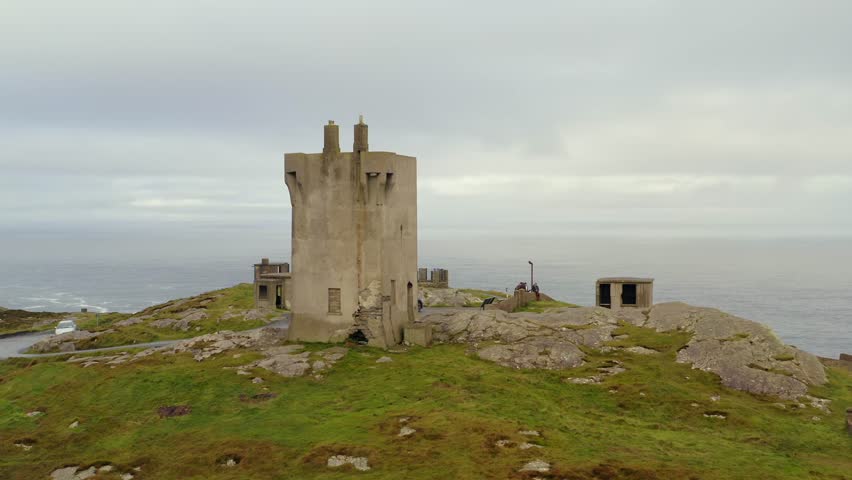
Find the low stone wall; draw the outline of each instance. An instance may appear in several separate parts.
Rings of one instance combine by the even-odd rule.
[[[497,309],[510,313],[526,306],[531,302],[536,300],[536,296],[535,293],[523,290],[515,290],[514,294],[510,297],[502,301],[486,306],[486,309],[490,310]],[[539,294],[542,301],[552,301],[552,298],[542,293]]]

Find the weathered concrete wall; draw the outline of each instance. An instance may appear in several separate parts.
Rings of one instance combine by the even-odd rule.
[[[285,155],[285,177],[292,204],[292,317],[289,338],[301,341],[342,341],[356,330],[362,330],[370,344],[383,347],[402,341],[402,328],[415,316],[417,292],[417,237],[416,158],[388,152],[367,152],[367,125],[356,125],[355,152],[340,152],[336,125],[325,126],[325,150],[319,154],[290,153]],[[330,307],[330,289],[339,289],[339,309]]]

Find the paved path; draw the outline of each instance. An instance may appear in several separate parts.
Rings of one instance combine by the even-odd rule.
[[[188,339],[193,337],[180,339],[107,347],[83,350],[78,350],[71,352],[58,352],[38,354],[27,354],[21,353],[29,348],[35,343],[51,335],[50,331],[44,332],[28,333],[19,335],[15,335],[0,339],[0,360],[7,358],[14,357],[32,358],[58,356],[93,352],[110,351],[135,348],[147,348],[164,346]],[[284,318],[263,326],[245,331],[250,331],[268,327],[279,328],[289,328],[289,314],[285,314]]]

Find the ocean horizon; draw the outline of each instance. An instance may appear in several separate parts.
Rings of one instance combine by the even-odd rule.
[[[420,267],[449,269],[451,286],[507,291],[530,276],[528,259],[535,263],[535,278],[544,292],[556,298],[581,305],[595,305],[595,279],[607,276],[639,276],[655,278],[655,303],[675,301],[716,308],[770,326],[784,342],[821,356],[834,357],[852,350],[852,282],[844,267],[852,264],[848,237],[766,239],[666,238],[615,236],[587,237],[555,236],[504,237],[480,234],[453,238],[446,235],[422,235],[419,245]],[[149,236],[100,233],[56,235],[4,236],[0,266],[0,306],[37,311],[79,311],[80,307],[99,312],[134,312],[159,303],[252,280],[252,264],[267,256],[276,261],[289,261],[289,236],[279,232],[245,239],[233,232],[208,237],[202,244],[191,235],[171,237],[153,233]]]

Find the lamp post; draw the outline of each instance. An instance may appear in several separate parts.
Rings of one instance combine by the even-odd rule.
[[[530,266],[530,288],[532,288],[532,286],[534,283],[534,274],[533,276],[534,270],[534,265],[532,261],[530,259],[528,262]]]

